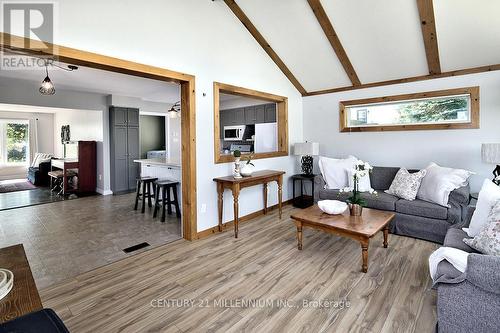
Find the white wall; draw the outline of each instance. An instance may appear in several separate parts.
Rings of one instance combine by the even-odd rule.
[[[26,120],[33,119],[38,119],[37,129],[38,131],[38,151],[45,153],[54,153],[54,142],[52,132],[53,134],[54,123],[53,114],[47,113],[18,112],[8,111],[3,111],[0,107],[0,119],[22,119]],[[26,177],[26,167],[10,167],[0,166],[0,180],[20,178]]]
[[[96,0],[85,1],[67,0],[57,1],[59,9],[58,44],[196,75],[197,194],[198,210],[198,231],[217,225],[217,203],[216,186],[212,179],[217,176],[229,175],[231,168],[229,164],[214,164],[213,143],[213,82],[217,81],[289,97],[289,131],[291,144],[302,139],[302,100],[300,95],[239,21],[222,1],[176,0],[167,1],[153,0],[146,5],[142,2],[129,0],[100,1]],[[240,199],[240,214],[244,215],[262,208],[262,187],[243,189]],[[290,176],[296,169],[295,156],[289,156],[255,161],[257,169],[284,169]],[[229,194],[224,197],[226,201],[224,220],[232,220],[232,200]],[[270,188],[269,204],[277,203],[276,186]],[[290,197],[288,180],[284,186],[285,200]]]
[[[472,189],[477,192],[484,177],[490,178],[494,166],[481,163],[481,142],[500,142],[500,71],[493,72],[446,78],[403,84],[307,97],[303,99],[304,140],[320,142],[320,155],[340,157],[352,154],[377,166],[400,166],[410,168],[422,168],[432,161],[445,166],[468,169],[477,173],[471,180]],[[357,133],[339,133],[339,101],[348,100],[456,88],[480,85],[480,129],[454,130],[412,131]]]
[[[60,130],[62,125],[70,125],[70,133],[72,141],[96,141],[97,143],[96,161],[97,165],[97,185],[98,191],[102,193],[106,187],[105,183],[104,168],[105,160],[109,161],[109,156],[104,156],[103,147],[103,112],[99,110],[73,110],[68,109],[64,110],[57,110],[54,115],[54,129],[53,133],[54,139],[54,151],[56,156],[63,157],[63,146],[61,142]]]

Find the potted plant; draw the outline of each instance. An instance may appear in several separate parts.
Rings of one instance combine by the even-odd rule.
[[[234,150],[233,154],[235,161],[233,174],[234,178],[242,178],[241,174],[240,173],[240,162],[241,154],[240,150]]]
[[[246,177],[251,176],[254,170],[254,164],[250,161],[252,161],[253,154],[249,154],[245,159],[246,159],[246,163],[242,166],[240,170],[240,174],[244,177]]]
[[[348,187],[340,190],[341,193],[346,193],[351,192],[351,196],[347,198],[346,203],[347,201],[350,211],[350,215],[355,216],[361,216],[363,207],[366,205],[366,201],[361,197],[359,189],[359,180],[367,175],[373,168],[369,163],[358,160],[355,165],[353,171],[352,169],[353,186],[352,188]],[[369,194],[377,195],[377,192],[370,188]]]

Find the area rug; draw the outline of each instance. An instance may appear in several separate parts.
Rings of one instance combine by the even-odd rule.
[[[0,193],[16,192],[17,191],[32,190],[38,188],[32,184],[28,180],[20,182],[12,183],[0,183]]]

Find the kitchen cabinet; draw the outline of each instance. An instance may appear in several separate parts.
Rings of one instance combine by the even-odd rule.
[[[257,118],[256,117],[256,108],[254,107],[246,107],[244,110],[244,114],[245,120],[244,124],[246,125],[251,124],[255,124]]]
[[[264,122],[267,123],[272,123],[276,122],[276,105],[274,102],[273,104],[269,104],[265,105],[265,118]]]
[[[263,105],[259,105],[254,107],[256,116],[255,122],[252,124],[260,123],[264,123],[265,121],[265,106]]]
[[[220,110],[219,118],[221,131],[221,139],[223,136],[223,126],[244,125],[251,125],[261,123],[269,123],[276,122],[276,103],[265,104],[233,109]]]
[[[139,168],[137,164],[132,161],[139,158],[140,147],[139,126],[139,109],[119,107],[110,107],[110,137],[111,141],[110,145],[111,175],[111,188],[114,193],[127,192],[135,190],[136,182],[136,178],[139,174]]]

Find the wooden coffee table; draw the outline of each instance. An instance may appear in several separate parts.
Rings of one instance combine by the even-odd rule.
[[[322,212],[317,205],[301,210],[291,215],[297,229],[298,250],[302,250],[302,228],[307,227],[349,238],[360,241],[362,249],[362,271],[366,273],[368,269],[368,252],[369,240],[378,232],[382,230],[384,237],[384,248],[388,247],[388,239],[389,223],[395,216],[392,212],[381,211],[373,209],[363,208],[362,216],[350,216],[348,210],[342,214],[336,215],[330,215]]]

